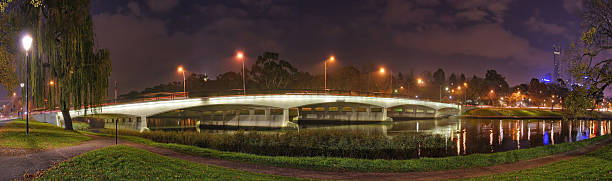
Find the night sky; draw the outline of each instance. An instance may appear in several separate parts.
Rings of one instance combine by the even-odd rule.
[[[323,70],[323,60],[333,54],[337,60],[331,68],[349,65],[360,66],[367,63],[390,67],[394,73],[413,71],[417,73],[443,68],[447,74],[465,72],[466,76],[483,75],[487,69],[495,69],[507,78],[511,85],[529,81],[533,77],[540,77],[552,70],[552,44],[558,44],[563,47],[577,38],[581,30],[579,12],[581,8],[579,0],[415,0],[411,1],[393,0],[294,0],[290,1],[254,0],[221,0],[215,1],[189,0],[92,0],[92,14],[99,47],[110,49],[113,66],[110,82],[118,81],[120,94],[171,81],[178,81],[182,79],[175,69],[182,64],[189,72],[206,73],[213,78],[220,73],[228,71],[240,71],[241,64],[233,58],[237,50],[244,50],[248,64],[253,63],[258,55],[266,51],[279,52],[282,59],[288,60],[299,69],[318,74]]]

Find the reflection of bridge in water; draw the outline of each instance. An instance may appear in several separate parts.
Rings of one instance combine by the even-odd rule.
[[[283,94],[279,95],[265,95],[231,96],[200,98],[133,103],[105,106],[87,112],[98,114],[116,114],[125,115],[142,124],[146,124],[147,117],[165,116],[176,117],[190,117],[202,120],[202,124],[233,126],[260,127],[275,127],[279,128],[293,126],[294,122],[309,121],[358,123],[369,122],[388,122],[396,119],[433,118],[457,115],[460,111],[460,106],[451,104],[403,98],[385,97],[350,96],[318,94]],[[47,122],[55,121],[56,125],[63,125],[63,119],[61,113],[48,113],[53,114]],[[84,116],[84,110],[70,111],[72,117]]]

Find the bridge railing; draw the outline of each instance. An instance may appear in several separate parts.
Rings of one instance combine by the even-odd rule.
[[[440,100],[419,98],[403,94],[396,93],[392,94],[381,92],[366,92],[362,91],[340,90],[303,89],[276,89],[274,90],[247,90],[247,95],[274,95],[285,94],[289,95],[293,94],[298,95],[332,95],[355,96],[378,97],[383,97],[402,98],[434,102],[438,102]],[[234,90],[218,91],[186,92],[172,92],[152,93],[147,96],[143,96],[131,98],[124,98],[116,100],[107,100],[107,105],[129,103],[154,101],[163,100],[171,100],[191,98],[211,97],[230,96],[239,96],[244,94],[243,89],[232,89]],[[453,103],[451,102],[445,101],[445,103]]]

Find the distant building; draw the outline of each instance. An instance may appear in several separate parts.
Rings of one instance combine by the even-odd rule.
[[[563,78],[559,75],[560,70],[560,60],[561,50],[559,46],[555,45],[553,45],[553,65],[552,78],[552,82],[554,83],[558,83],[558,80]]]

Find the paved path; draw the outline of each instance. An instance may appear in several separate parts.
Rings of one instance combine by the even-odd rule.
[[[427,172],[382,173],[369,172],[365,173],[361,172],[332,172],[296,169],[292,168],[285,168],[224,160],[195,156],[167,149],[154,147],[126,141],[120,141],[120,144],[126,145],[150,151],[162,155],[190,161],[205,164],[213,165],[240,170],[260,173],[304,178],[325,179],[362,180],[437,180],[452,179],[482,176],[538,167],[555,162],[571,159],[594,150],[612,142],[612,138],[609,138],[598,144],[591,145],[569,152],[530,160],[507,164],[486,167]],[[45,170],[57,163],[71,158],[85,152],[114,145],[114,139],[92,136],[95,138],[80,145],[24,155],[8,157],[0,157],[0,180],[8,180],[21,178],[26,173],[33,174],[39,170]]]

